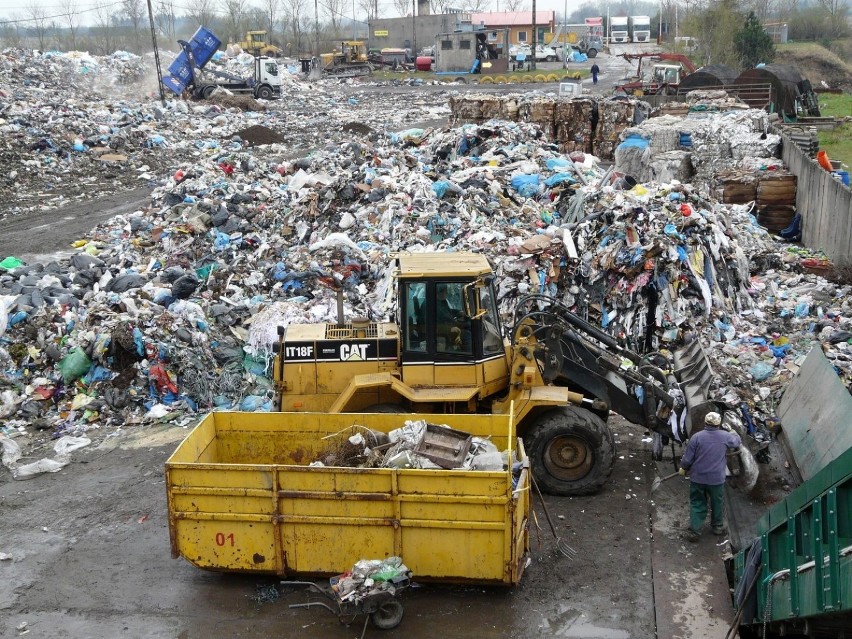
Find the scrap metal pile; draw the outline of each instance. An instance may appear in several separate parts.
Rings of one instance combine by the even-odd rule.
[[[137,423],[161,421],[188,423],[196,412],[210,409],[271,410],[272,404],[271,358],[279,324],[335,321],[337,288],[344,290],[346,316],[386,317],[393,307],[387,275],[393,251],[469,250],[487,253],[499,275],[499,308],[508,326],[518,296],[535,292],[549,294],[639,351],[659,350],[693,334],[709,344],[717,375],[715,396],[749,403],[756,420],[771,418],[780,391],[813,345],[825,347],[847,385],[852,379],[852,296],[849,288],[800,271],[798,254],[789,253],[758,226],[747,206],[722,204],[693,186],[676,182],[630,186],[583,153],[566,154],[534,124],[498,120],[446,129],[344,130],[353,117],[351,109],[325,109],[348,101],[341,92],[301,90],[306,121],[329,120],[323,141],[347,138],[295,160],[291,144],[244,145],[232,132],[249,124],[292,137],[281,112],[245,113],[235,109],[217,114],[209,104],[172,103],[156,131],[177,149],[192,152],[155,177],[151,207],[104,222],[78,243],[73,259],[29,265],[9,256],[0,263],[0,423],[3,434],[49,437],[111,432]],[[379,104],[374,94],[370,119],[395,109],[397,121],[412,117],[397,104]],[[152,131],[145,125],[128,124],[128,130],[146,138]],[[157,106],[142,102],[139,112],[152,112]],[[77,106],[88,115],[95,107]]]
[[[454,429],[444,424],[432,424],[422,420],[406,420],[402,426],[387,433],[372,430],[358,425],[348,428],[344,431],[324,438],[331,441],[310,466],[325,466],[369,468],[461,469],[466,470],[501,471],[511,465],[510,451],[501,451],[487,438],[475,437],[468,433]],[[520,473],[520,465],[512,470]]]

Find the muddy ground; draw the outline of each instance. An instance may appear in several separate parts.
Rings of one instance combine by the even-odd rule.
[[[73,453],[73,462],[59,473],[42,475],[28,481],[13,481],[7,472],[0,473],[0,551],[12,557],[0,563],[0,637],[44,637],[171,637],[184,639],[217,637],[348,638],[360,636],[361,626],[342,627],[334,615],[320,608],[290,610],[288,604],[307,601],[303,591],[282,586],[275,577],[215,574],[170,557],[163,469],[165,460],[188,431],[174,426],[129,429]],[[599,495],[580,498],[545,497],[558,532],[579,554],[573,562],[558,553],[541,506],[535,501],[541,531],[531,530],[532,562],[519,585],[513,589],[425,585],[405,594],[406,615],[400,627],[392,632],[368,628],[368,636],[420,638],[445,637],[570,637],[596,639],[722,637],[732,616],[721,560],[729,545],[707,533],[698,545],[681,541],[676,533],[686,517],[687,481],[668,482],[650,499],[650,485],[657,471],[642,433],[617,418],[612,421],[620,445],[613,477]],[[659,472],[669,471],[670,461]]]

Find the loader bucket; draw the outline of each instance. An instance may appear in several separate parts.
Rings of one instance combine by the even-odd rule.
[[[703,348],[698,340],[694,340],[673,353],[674,375],[684,394],[688,410],[686,425],[689,436],[699,430],[703,429],[704,419],[707,413],[715,410],[715,403],[709,399],[709,390],[713,375],[709,360]]]

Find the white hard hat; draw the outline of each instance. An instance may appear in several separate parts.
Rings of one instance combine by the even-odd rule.
[[[719,413],[715,412],[709,412],[705,417],[705,424],[713,426],[719,426],[721,423],[721,417]]]

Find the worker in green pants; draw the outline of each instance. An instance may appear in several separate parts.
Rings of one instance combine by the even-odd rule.
[[[706,415],[704,429],[696,433],[690,438],[684,455],[680,462],[679,474],[686,475],[689,471],[690,481],[690,523],[684,534],[684,538],[692,543],[698,541],[707,513],[709,500],[712,532],[717,535],[726,534],[724,506],[724,488],[726,473],[726,457],[729,450],[737,450],[742,443],[738,434],[720,428],[722,419],[717,412],[711,412]]]

